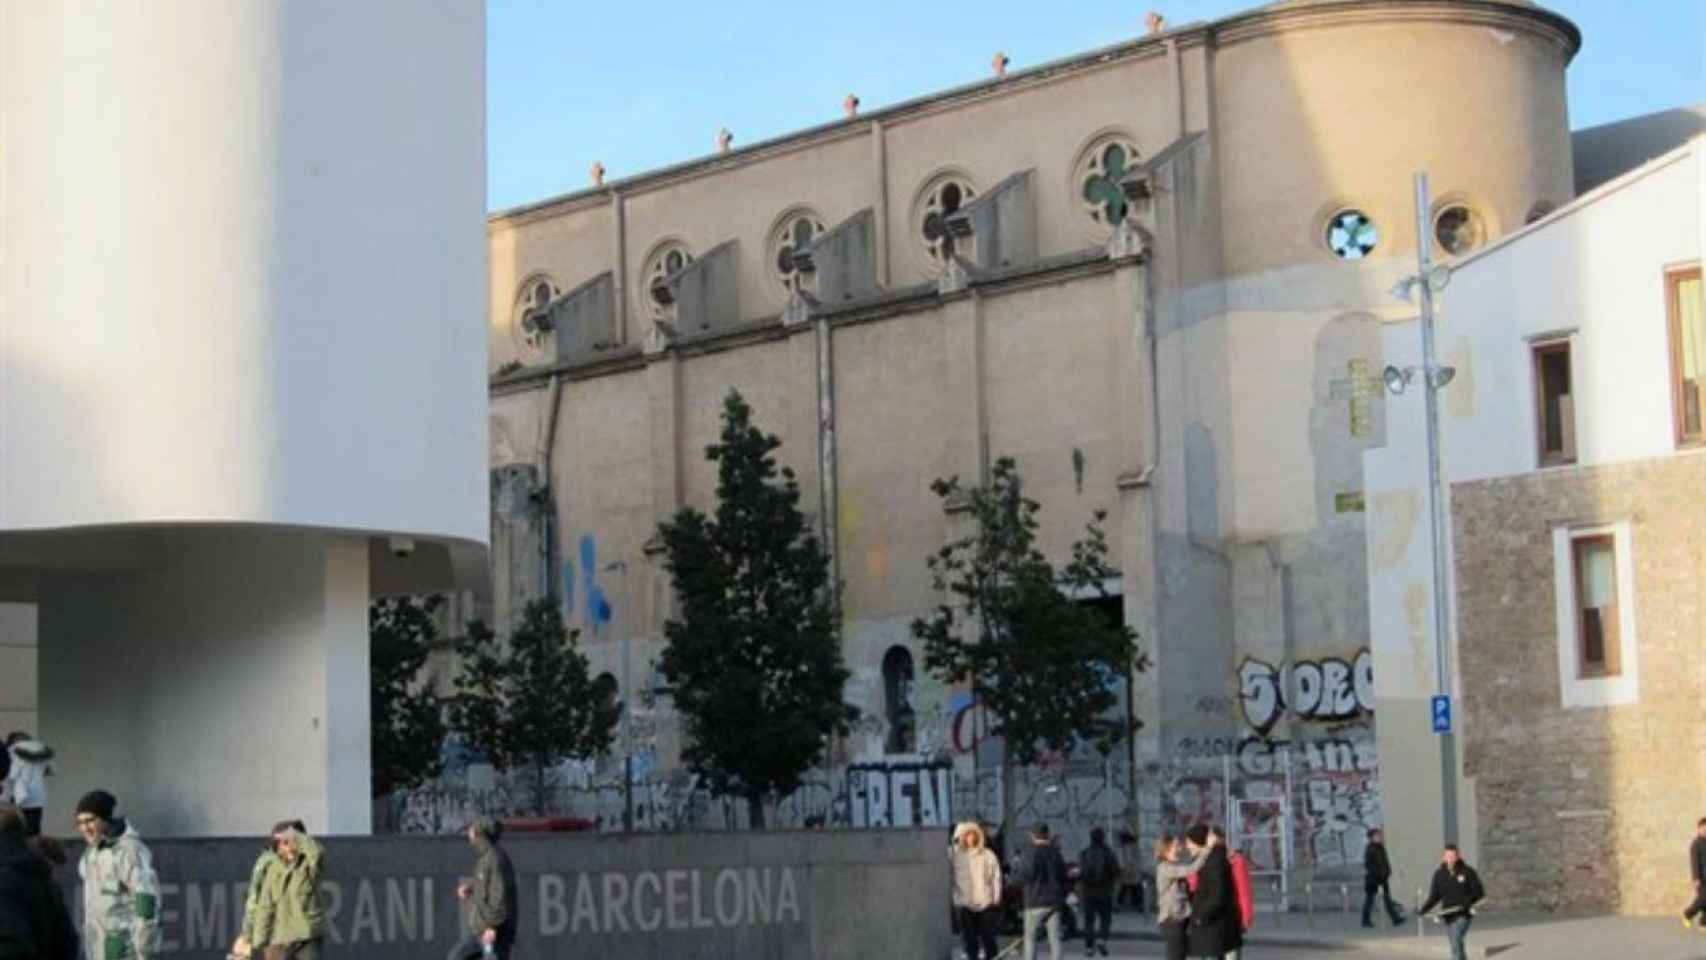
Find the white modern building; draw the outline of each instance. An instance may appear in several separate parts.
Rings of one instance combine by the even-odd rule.
[[[1439,362],[1456,370],[1441,392],[1441,444],[1449,514],[1450,634],[1446,646],[1458,737],[1458,838],[1507,909],[1669,911],[1683,880],[1681,853],[1706,805],[1706,448],[1706,300],[1702,299],[1701,260],[1706,238],[1706,137],[1698,135],[1454,263],[1438,304]],[[1438,854],[1442,806],[1440,765],[1428,707],[1436,690],[1424,422],[1419,376],[1413,389],[1387,400],[1388,444],[1364,454],[1368,522],[1369,594],[1386,814],[1396,860],[1418,878]],[[1384,356],[1398,368],[1421,365],[1415,323],[1388,326]]]
[[[0,601],[33,606],[33,615],[7,615],[1,669],[22,671],[37,660],[36,731],[60,752],[50,822],[65,819],[82,791],[106,786],[149,834],[255,833],[284,815],[303,816],[316,831],[360,833],[370,830],[366,607],[373,593],[444,588],[482,571],[487,530],[485,342],[475,318],[484,310],[484,4],[475,0],[421,5],[407,0],[175,0],[170,5],[70,0],[0,4]]]

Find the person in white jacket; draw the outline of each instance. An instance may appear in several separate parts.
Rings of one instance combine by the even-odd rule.
[[[54,755],[52,750],[23,731],[15,731],[8,736],[6,741],[11,763],[6,794],[1,800],[8,799],[24,813],[27,836],[34,837],[40,834],[43,811],[48,801],[46,777],[51,774],[50,763]]]
[[[993,960],[997,953],[996,932],[999,925],[1002,884],[1001,866],[995,854],[987,848],[983,831],[977,823],[967,821],[956,826],[949,854],[953,869],[953,905],[957,913],[966,959],[980,960]]]

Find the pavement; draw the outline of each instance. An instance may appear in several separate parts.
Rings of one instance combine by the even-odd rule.
[[[1470,957],[1514,960],[1706,960],[1706,931],[1685,929],[1678,918],[1538,915],[1488,913],[1478,915],[1469,935]],[[1397,929],[1384,922],[1372,930],[1360,928],[1360,915],[1335,913],[1259,914],[1255,928],[1247,936],[1242,960],[1261,960],[1278,952],[1288,957],[1343,953],[1345,960],[1363,957],[1449,958],[1449,949],[1440,924],[1410,920]],[[1156,927],[1146,916],[1124,911],[1115,915],[1110,953],[1113,958],[1155,957]],[[1072,942],[1064,953],[1067,960],[1084,956],[1082,940]]]

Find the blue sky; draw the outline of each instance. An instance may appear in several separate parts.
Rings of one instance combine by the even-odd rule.
[[[739,146],[839,118],[844,95],[856,91],[865,111],[988,76],[995,51],[1007,52],[1015,69],[1136,37],[1147,9],[1158,9],[1174,25],[1226,15],[1258,4],[1254,0],[1076,0],[1046,3],[1003,0],[926,4],[903,0],[798,5],[754,0],[658,0],[638,6],[613,4],[596,9],[559,0],[488,0],[488,207],[500,209],[583,188],[593,161],[601,161],[613,179],[711,153],[716,130],[727,125]],[[1549,0],[1548,5],[1572,19],[1584,33],[1584,45],[1568,74],[1572,126],[1581,127],[1706,99],[1706,0]]]

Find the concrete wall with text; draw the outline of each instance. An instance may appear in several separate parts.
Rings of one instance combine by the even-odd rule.
[[[517,836],[506,841],[520,886],[520,956],[617,955],[632,960],[741,957],[750,960],[854,960],[858,958],[943,956],[948,951],[948,883],[943,834],[937,831],[888,831],[862,834],[808,833],[701,834],[621,838],[612,836]],[[325,954],[376,960],[443,956],[464,933],[454,888],[473,869],[474,853],[461,838],[337,838],[329,839],[322,895],[329,918]],[[152,846],[162,883],[165,957],[222,958],[241,925],[243,896],[259,839],[156,841]],[[880,936],[866,920],[881,915]]]

